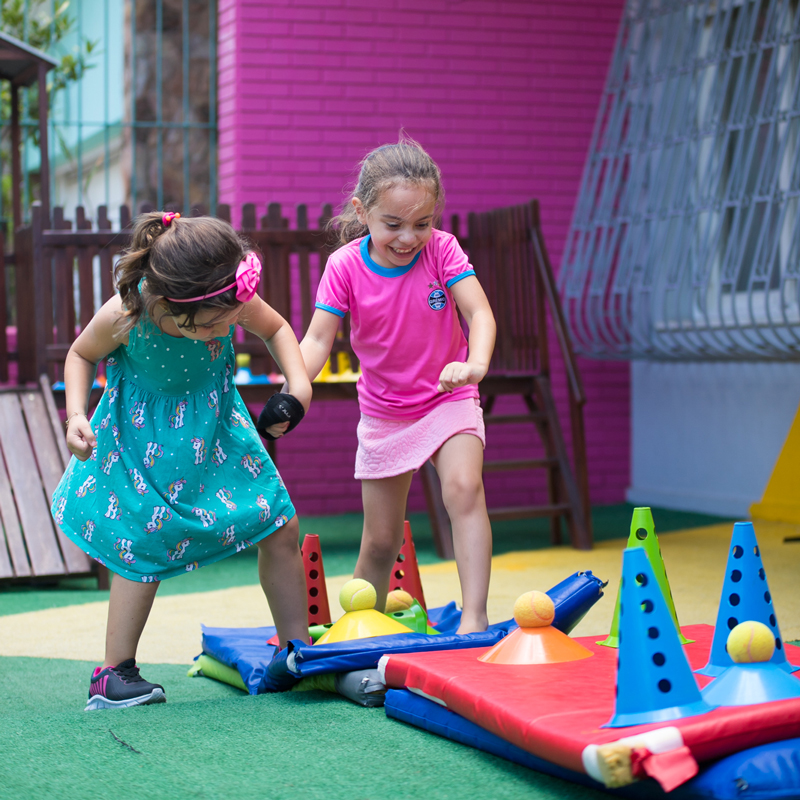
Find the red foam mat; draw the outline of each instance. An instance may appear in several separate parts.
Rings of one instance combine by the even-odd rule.
[[[601,744],[659,728],[677,727],[696,762],[705,761],[755,746],[800,735],[800,698],[742,707],[721,707],[703,715],[666,722],[620,728],[601,728],[614,714],[617,650],[596,645],[597,636],[576,639],[596,654],[592,657],[573,662],[539,665],[500,665],[477,660],[486,649],[432,652],[389,656],[385,671],[387,685],[391,688],[408,688],[445,704],[449,709],[532,754],[573,770],[585,772],[581,756],[586,745]],[[683,648],[693,669],[706,665],[713,636],[713,626],[695,625],[681,628],[687,638],[696,640]],[[795,664],[800,663],[800,647],[786,646],[788,659]],[[700,688],[712,679],[696,675]]]

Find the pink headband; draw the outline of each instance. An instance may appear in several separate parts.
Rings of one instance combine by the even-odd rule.
[[[262,269],[261,263],[258,257],[254,252],[250,252],[239,265],[236,272],[236,278],[234,282],[217,291],[191,298],[166,298],[169,302],[182,303],[200,301],[223,293],[235,287],[237,288],[236,299],[244,303],[248,302],[255,296]]]
[[[162,217],[162,222],[165,227],[168,227],[172,221],[181,217],[181,214],[177,212],[166,212]]]

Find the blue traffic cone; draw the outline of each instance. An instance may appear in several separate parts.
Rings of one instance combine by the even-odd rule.
[[[659,586],[652,566],[643,548],[627,548],[623,553],[616,701],[614,715],[604,727],[613,728],[672,720],[706,713],[714,708],[703,700],[682,647],[666,601]]]
[[[705,667],[696,671],[700,674],[716,677],[734,663],[727,652],[726,643],[729,632],[742,621],[757,621],[767,625],[775,636],[775,651],[770,661],[790,673],[800,668],[789,663],[786,656],[752,522],[736,522],[733,528],[731,543],[709,660]]]

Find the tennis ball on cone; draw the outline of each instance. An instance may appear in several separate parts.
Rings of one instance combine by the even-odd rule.
[[[370,609],[374,608],[377,598],[376,592],[373,586],[368,582],[362,579],[353,579],[345,584],[340,591],[339,597],[339,601],[344,611],[347,612]]]
[[[754,621],[744,621],[733,628],[728,635],[726,647],[731,659],[737,664],[766,662],[771,659],[775,649],[775,638],[772,632],[765,624]]]
[[[554,603],[546,593],[538,591],[530,591],[520,596],[515,602],[513,612],[514,619],[521,628],[547,627],[554,621],[555,612]]]
[[[414,602],[414,598],[407,592],[401,589],[397,589],[390,592],[387,596],[385,611],[388,614],[409,609]]]

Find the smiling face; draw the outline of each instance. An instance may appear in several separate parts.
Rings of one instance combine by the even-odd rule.
[[[204,341],[208,341],[215,338],[228,336],[230,326],[236,323],[244,307],[243,303],[238,306],[232,309],[202,309],[195,314],[193,327],[186,327],[187,319],[185,315],[172,317],[164,316],[161,321],[161,326],[168,333],[174,336],[179,335],[189,339]]]
[[[425,184],[401,184],[382,191],[374,206],[367,210],[357,197],[352,200],[359,221],[368,227],[371,236],[369,249],[371,257],[379,266],[390,269],[408,266],[427,243],[432,235],[433,218],[436,208],[435,196]]]

